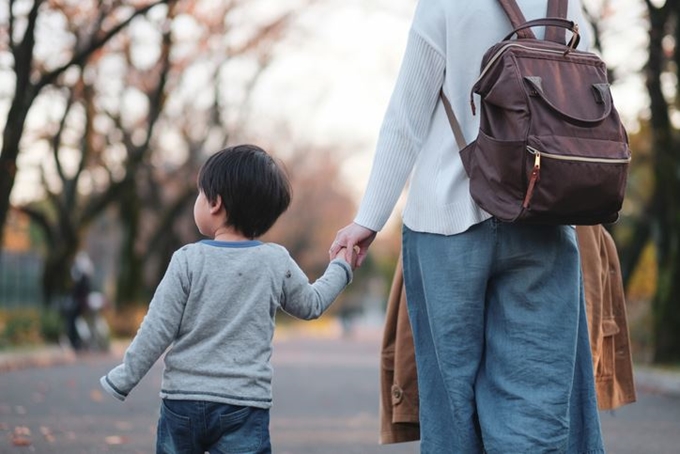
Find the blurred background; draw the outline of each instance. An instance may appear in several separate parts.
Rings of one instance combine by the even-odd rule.
[[[404,49],[416,0],[5,0],[0,3],[0,235],[0,349],[71,341],[89,328],[76,324],[78,294],[84,290],[114,339],[133,336],[174,249],[200,238],[192,217],[197,170],[207,156],[229,145],[246,142],[259,144],[285,163],[294,185],[293,205],[264,239],[285,245],[313,281],[328,263],[327,250],[337,230],[352,220],[370,170],[373,149]],[[617,242],[623,270],[635,362],[643,363],[680,364],[680,145],[677,79],[680,60],[680,2],[656,0],[584,0],[596,48],[609,65],[614,96],[629,131],[633,160],[621,221],[608,227]],[[330,318],[380,321],[400,247],[399,207],[353,282],[333,307]]]

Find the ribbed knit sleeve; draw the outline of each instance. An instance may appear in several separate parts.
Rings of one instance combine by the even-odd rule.
[[[445,57],[431,46],[422,36],[412,29],[410,33],[401,67],[378,138],[377,147],[366,191],[354,222],[375,231],[382,230],[402,192],[426,137],[444,78]]]

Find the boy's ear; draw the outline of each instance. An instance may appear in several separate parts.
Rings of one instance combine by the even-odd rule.
[[[215,200],[213,204],[212,202],[210,208],[210,213],[214,215],[215,214],[217,214],[222,210],[223,206],[222,200],[220,195],[217,195]]]

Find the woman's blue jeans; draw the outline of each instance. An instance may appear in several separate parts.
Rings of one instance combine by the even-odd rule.
[[[202,401],[176,400],[163,399],[157,431],[156,454],[203,454],[207,451],[211,454],[271,454],[271,448],[269,430],[269,410],[257,408]]]
[[[575,230],[572,226],[538,226],[503,223],[493,218],[474,226],[464,233],[448,236],[415,232],[403,227],[403,265],[409,312],[415,343],[420,402],[421,454],[604,453],[602,443],[586,317],[580,263]]]

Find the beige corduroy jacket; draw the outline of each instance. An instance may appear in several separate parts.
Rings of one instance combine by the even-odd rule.
[[[636,400],[624,294],[618,254],[612,237],[601,225],[593,226],[578,226],[576,230],[580,249],[586,297],[587,314],[596,383],[598,405],[601,410],[612,409],[631,403]],[[381,355],[381,377],[380,444],[398,443],[418,440],[420,436],[418,415],[419,405],[413,340],[407,310],[405,293],[403,286],[402,263],[399,259],[388,300]]]

